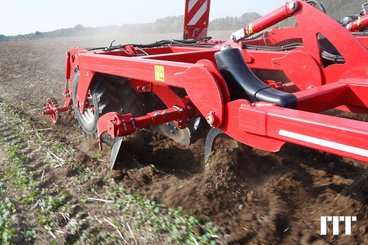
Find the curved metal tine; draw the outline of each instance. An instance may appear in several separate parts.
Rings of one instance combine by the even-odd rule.
[[[115,141],[113,145],[111,150],[110,165],[110,169],[113,170],[117,169],[121,169],[122,166],[119,166],[119,161],[122,157],[123,152],[121,149],[121,147],[124,137],[118,137]]]
[[[205,147],[205,151],[204,156],[205,160],[207,160],[211,153],[213,149],[213,144],[218,135],[223,134],[223,131],[221,129],[217,128],[211,128],[208,133],[206,138]]]

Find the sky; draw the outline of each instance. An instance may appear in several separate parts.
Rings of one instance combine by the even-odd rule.
[[[161,17],[183,15],[184,13],[185,0],[106,0],[102,1],[88,0],[0,0],[0,34],[9,35],[13,35],[31,33],[37,31],[43,32],[63,28],[73,27],[78,24],[91,27],[111,25],[118,25],[130,23],[143,23],[152,22]],[[210,19],[228,16],[239,16],[246,12],[254,11],[261,14],[265,14],[282,5],[288,0],[212,0]]]

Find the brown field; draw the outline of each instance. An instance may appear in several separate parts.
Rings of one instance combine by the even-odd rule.
[[[271,154],[249,148],[226,138],[219,140],[216,145],[217,150],[207,163],[202,162],[204,141],[200,139],[188,147],[177,145],[170,140],[143,130],[127,140],[127,151],[131,158],[140,163],[143,167],[120,171],[108,171],[109,150],[99,152],[96,141],[83,138],[75,120],[70,117],[63,117],[61,125],[53,127],[53,131],[45,131],[45,137],[50,141],[57,140],[76,149],[74,159],[82,168],[86,168],[97,176],[92,182],[87,182],[80,186],[73,184],[79,176],[66,164],[57,168],[47,168],[47,162],[41,161],[37,155],[30,159],[27,165],[44,168],[50,177],[46,186],[56,185],[67,188],[71,194],[69,202],[78,206],[78,211],[87,215],[86,219],[105,215],[103,205],[83,203],[82,198],[97,196],[103,199],[110,188],[118,186],[126,190],[139,192],[147,199],[152,200],[171,208],[182,207],[186,214],[198,217],[208,217],[220,230],[218,243],[247,244],[368,244],[368,176],[366,164],[294,145],[288,143],[278,154]],[[90,47],[108,45],[112,38],[106,37],[77,37],[18,42],[0,43],[0,99],[10,101],[19,115],[30,120],[36,129],[49,128],[48,121],[40,114],[45,101],[48,97],[56,97],[60,102],[65,82],[64,77],[65,52],[73,46]],[[352,225],[352,236],[320,236],[320,219],[321,215],[356,215],[359,220]],[[49,232],[40,231],[32,243],[45,244],[54,239],[56,243],[69,243],[68,237],[55,233],[53,237]],[[137,43],[144,43],[166,38],[180,38],[180,34],[151,37],[137,37],[133,39],[122,38],[116,42]],[[101,185],[98,190],[92,190],[91,185]],[[77,235],[73,241],[83,243]],[[217,33],[216,37],[224,37],[224,33]],[[71,212],[70,217],[77,217],[76,213]],[[0,148],[0,161],[4,154]],[[17,243],[21,244],[25,241],[20,239]],[[107,231],[114,232],[111,226]],[[120,211],[115,215],[124,215]],[[86,227],[89,232],[94,231]]]

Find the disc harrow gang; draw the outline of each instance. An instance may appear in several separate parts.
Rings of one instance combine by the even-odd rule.
[[[53,124],[58,124],[60,121],[60,117],[59,110],[58,112],[59,107],[58,103],[56,99],[52,97],[46,100],[46,105],[43,111],[44,116],[45,115],[48,115],[50,119]]]
[[[91,103],[100,112],[93,114],[93,125],[89,125],[89,134],[97,133],[101,147],[106,135],[113,142],[110,166],[113,170],[124,154],[121,150],[125,136],[132,134],[140,128],[149,126],[180,143],[189,144],[198,131],[209,129],[204,154],[209,157],[214,141],[219,134],[224,134],[248,146],[276,153],[287,142],[293,143],[338,155],[368,162],[368,123],[329,115],[322,112],[333,109],[362,114],[368,114],[368,37],[367,32],[368,18],[365,4],[361,13],[338,22],[327,15],[324,6],[317,1],[293,0],[235,32],[226,41],[216,40],[207,37],[210,0],[186,1],[185,13],[184,34],[185,40],[165,40],[146,45],[138,44],[126,44],[88,49],[74,48],[67,53],[65,103],[63,107],[59,107],[54,99],[48,99],[44,112],[56,124],[59,120],[59,113],[70,110],[72,104],[77,114],[84,115],[91,110]],[[273,26],[291,17],[295,19],[296,25],[283,28]],[[73,88],[72,97],[69,88]]]

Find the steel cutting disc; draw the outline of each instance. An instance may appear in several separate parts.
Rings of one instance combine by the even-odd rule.
[[[170,138],[176,142],[180,144],[186,145],[190,145],[191,141],[191,132],[189,128],[180,129],[176,126],[174,122],[169,122],[164,124],[163,124],[153,127],[153,130],[160,133],[165,136]]]

